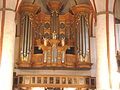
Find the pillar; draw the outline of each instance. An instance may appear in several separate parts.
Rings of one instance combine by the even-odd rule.
[[[117,71],[116,53],[115,50],[115,41],[114,24],[114,16],[113,12],[114,0],[95,0],[95,3],[97,11],[97,18],[96,35],[96,39],[97,55],[97,69],[96,82],[97,90],[103,90],[101,89],[107,90],[111,89],[113,90],[117,90],[118,88],[118,82],[116,78],[118,76]]]
[[[3,90],[12,90],[13,80],[13,75],[14,59],[14,51],[15,35],[15,30],[16,32],[15,27],[16,27],[15,22],[15,11],[17,0],[0,0],[1,1],[0,4],[0,11],[1,9],[0,14],[1,14],[0,17],[0,41],[1,39],[0,45],[1,49],[0,51],[1,55],[0,68],[0,89]]]
[[[106,18],[106,15],[102,14],[104,15],[97,15],[97,19],[96,34],[96,40],[97,54],[97,67],[96,82],[97,80],[96,84],[98,89],[100,88],[101,89],[108,89],[110,87],[109,84],[109,77],[108,64],[107,49],[107,40],[106,36],[107,38],[106,33],[106,20],[105,22]]]

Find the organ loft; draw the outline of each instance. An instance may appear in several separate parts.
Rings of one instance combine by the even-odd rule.
[[[0,0],[0,90],[119,90],[120,88],[120,8],[120,0]]]

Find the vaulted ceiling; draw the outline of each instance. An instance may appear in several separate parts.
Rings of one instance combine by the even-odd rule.
[[[80,4],[90,4],[89,0],[23,0],[23,3],[29,3],[34,4],[41,7],[41,11],[47,14],[50,14],[48,8],[47,7],[47,3],[50,1],[61,1],[63,4],[63,6],[60,14],[63,14],[69,12],[70,8],[75,5]],[[120,20],[120,0],[116,0],[115,14],[115,17]]]
[[[47,8],[47,3],[50,1],[60,1],[64,4],[63,5],[60,15],[61,14],[67,13],[72,6],[79,4],[90,4],[89,0],[23,0],[23,3],[31,3],[37,5],[41,7],[41,11],[47,14],[49,14],[49,10]]]

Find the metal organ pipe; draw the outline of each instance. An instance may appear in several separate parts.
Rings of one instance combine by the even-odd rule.
[[[84,21],[84,17],[82,16],[81,15],[82,19],[81,17],[82,21],[82,55],[85,56],[85,32]]]
[[[47,51],[44,51],[44,62],[47,62]]]
[[[55,32],[58,33],[58,17],[56,12],[54,11],[52,14],[52,18],[51,21],[52,19],[51,23],[52,27],[51,25],[52,29],[51,27],[52,31],[51,29],[52,32],[51,33]]]
[[[87,39],[86,34],[87,33],[86,30],[86,25],[85,27],[86,23],[85,20],[85,16],[83,17],[84,21],[84,38],[85,42],[84,40],[85,46],[85,57],[86,55],[86,50],[87,52],[86,48],[87,44],[86,43],[87,40],[85,39]]]
[[[52,48],[52,62],[56,63],[57,55],[57,50],[56,45],[53,45]]]
[[[30,37],[31,27],[31,23],[29,18],[28,26],[27,39],[27,54],[31,53],[30,52]]]
[[[89,53],[89,33],[87,25],[87,23],[85,23],[86,35],[86,54]]]
[[[79,35],[80,37],[80,31],[79,22],[77,28],[78,28],[77,31],[77,46],[78,54],[81,54],[79,52],[80,48],[79,44],[80,45]]]
[[[66,62],[65,61],[65,51],[62,51],[62,63]]]
[[[26,17],[25,15],[24,25],[23,29],[24,27],[23,32],[23,38],[22,36],[23,40],[23,46],[22,44],[23,48],[23,58],[25,55],[24,56],[25,52],[25,39],[26,27]]]
[[[23,49],[24,45],[24,33],[25,21],[25,16],[23,19],[22,29],[21,36],[21,52],[22,56],[24,52],[24,47]]]
[[[27,56],[27,42],[26,44],[27,40],[27,32],[28,24],[27,26],[28,22],[28,16],[26,16],[25,20],[26,18],[25,23],[25,28],[24,41],[24,56]]]
[[[50,33],[52,34],[53,30],[54,30],[53,25],[53,14],[50,16],[52,17],[51,20],[51,29]]]
[[[30,22],[30,42],[29,49],[31,54],[31,48],[32,50],[31,46],[32,48],[32,22]]]
[[[89,53],[89,40],[88,27],[87,22],[84,15],[80,15],[79,18],[79,23],[77,27],[77,45],[78,55],[82,55],[82,56],[86,61],[85,57],[86,59],[86,57]]]
[[[27,16],[27,20],[26,24],[27,22],[26,33],[26,42],[25,40],[26,45],[25,50],[26,48],[25,54],[26,52],[26,56],[28,56],[28,45],[29,37],[28,39],[29,33],[29,16]]]
[[[54,30],[52,31],[56,32],[56,13],[54,11],[53,16],[54,20],[53,24]]]
[[[80,19],[79,28],[79,44],[80,50],[79,48],[80,52],[80,56],[82,53],[82,26],[81,17],[80,15]]]
[[[58,13],[56,13],[56,32],[59,33],[59,22]]]
[[[55,32],[55,12],[53,12],[52,15],[52,22],[51,20],[52,30],[51,29],[52,32],[51,33]]]
[[[24,22],[22,27],[23,27],[21,38],[21,53],[23,60],[26,60],[27,61],[29,57],[30,52],[31,52],[32,38],[32,25],[30,19],[31,18],[27,15],[26,15],[23,21]]]

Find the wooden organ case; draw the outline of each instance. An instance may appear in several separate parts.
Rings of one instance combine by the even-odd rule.
[[[59,1],[49,1],[47,5],[49,9],[51,15],[41,12],[40,7],[34,5],[28,4],[24,4],[20,6],[19,15],[20,13],[20,49],[19,60],[17,63],[17,67],[20,68],[48,68],[46,67],[53,68],[62,68],[81,69],[90,69],[92,64],[91,65],[90,54],[90,34],[92,29],[91,28],[91,22],[93,15],[93,11],[91,6],[85,4],[73,6],[70,10],[72,13],[69,12],[65,14],[61,15],[60,12],[61,9],[63,4]]]

